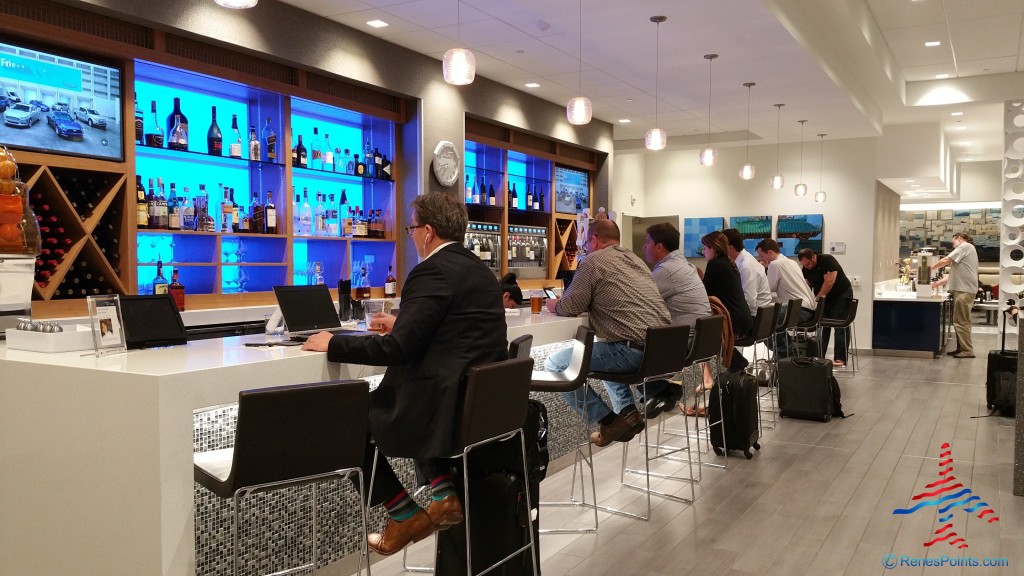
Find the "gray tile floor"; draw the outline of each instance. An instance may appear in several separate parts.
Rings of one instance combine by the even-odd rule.
[[[661,575],[933,574],[946,575],[1024,574],[1024,499],[1012,495],[1013,420],[1005,418],[970,418],[985,415],[984,385],[987,349],[998,346],[997,334],[975,334],[976,360],[864,357],[857,376],[840,376],[845,411],[856,416],[826,424],[786,419],[762,438],[762,448],[749,462],[740,456],[729,458],[727,470],[705,468],[693,506],[654,497],[652,518],[647,522],[601,513],[597,535],[544,535],[540,540],[544,576]],[[935,506],[901,517],[891,511],[914,505],[912,498],[939,477],[938,454],[944,441],[951,444],[955,477],[993,507],[1000,520],[993,524],[954,508],[953,527],[970,547],[961,551],[942,542],[929,548],[922,546],[939,526]],[[619,487],[620,445],[615,445],[597,454],[598,496],[603,504],[642,510],[642,495]],[[1009,567],[883,567],[884,555],[919,557],[1007,557]],[[543,527],[585,525],[586,510],[543,508]],[[545,479],[541,487],[543,499],[563,498],[568,491],[571,470],[565,468]],[[374,563],[375,576],[403,574],[400,554]],[[410,562],[429,563],[433,547],[430,539],[411,547]],[[688,495],[688,488],[665,481],[665,488]],[[667,423],[681,426],[682,416],[675,414]],[[679,463],[666,463],[662,470],[679,469]]]

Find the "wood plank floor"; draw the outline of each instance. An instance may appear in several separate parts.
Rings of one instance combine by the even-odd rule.
[[[601,513],[597,535],[543,535],[540,542],[544,576],[590,576],[646,574],[654,576],[709,575],[836,575],[840,574],[959,575],[1024,574],[1024,499],[1012,495],[1013,421],[1004,417],[970,418],[987,414],[984,385],[987,349],[998,346],[997,335],[975,334],[976,359],[922,359],[863,357],[857,376],[840,376],[844,410],[853,417],[828,423],[782,420],[762,438],[762,448],[749,462],[740,455],[728,459],[726,470],[704,467],[693,506],[654,497],[652,516],[647,522]],[[909,515],[893,515],[893,509],[913,506],[912,498],[939,477],[938,454],[943,443],[951,443],[955,477],[995,509],[1000,521],[991,524],[954,507],[953,528],[970,546],[960,551],[944,543],[923,547],[940,525],[934,505]],[[642,494],[619,487],[620,445],[614,445],[595,456],[600,503],[642,512],[646,503]],[[1006,557],[1009,567],[900,566],[887,571],[882,562],[886,554],[915,557]],[[592,511],[546,507],[541,510],[542,527],[582,526],[592,519]],[[541,486],[543,499],[563,499],[568,493],[572,470],[565,468],[547,478]],[[373,572],[378,576],[403,574],[400,554],[374,563]],[[410,562],[431,563],[432,539],[411,548]],[[689,487],[668,480],[659,482],[658,487],[688,497]],[[684,465],[672,461],[658,466],[659,471],[678,470]],[[666,424],[681,427],[683,416],[676,414]],[[637,464],[637,443],[630,448],[631,463]]]

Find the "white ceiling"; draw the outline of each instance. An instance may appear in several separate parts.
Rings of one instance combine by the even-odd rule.
[[[634,0],[627,2],[580,0],[569,0],[279,0],[440,60],[446,50],[459,45],[474,50],[479,75],[563,105],[576,94],[591,98],[595,117],[613,124],[617,150],[640,146],[644,133],[657,124],[669,132],[671,147],[699,147],[708,139],[709,65],[703,54],[718,53],[711,72],[711,134],[716,142],[741,145],[747,136],[747,82],[756,82],[750,93],[750,138],[774,143],[777,127],[776,103],[782,103],[781,138],[786,143],[800,141],[799,119],[807,119],[805,138],[826,132],[828,139],[878,136],[886,124],[940,122],[958,159],[991,160],[1002,158],[1002,100],[1024,96],[1024,81],[1020,93],[988,101],[936,106],[905,106],[903,93],[908,83],[935,83],[937,74],[950,74],[951,79],[1022,72],[1024,0],[695,0]],[[389,26],[375,29],[365,23],[378,18]],[[669,17],[659,28],[649,18],[656,15]],[[940,41],[939,47],[925,47],[925,41]],[[526,82],[537,82],[540,88],[524,88]]]

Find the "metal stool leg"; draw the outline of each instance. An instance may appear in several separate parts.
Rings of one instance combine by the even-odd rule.
[[[581,407],[581,418],[576,428],[580,438],[575,442],[573,470],[569,501],[540,502],[538,506],[589,508],[593,509],[593,527],[581,528],[540,529],[540,534],[595,533],[598,528],[598,511],[596,491],[596,481],[594,472],[592,448],[587,430],[586,388],[590,384],[583,384],[584,397]],[[584,473],[588,466],[590,470],[591,492],[594,504],[586,502],[586,498]],[[581,499],[577,501],[575,494],[577,470],[579,474]],[[587,454],[582,453],[584,444],[586,446]]]
[[[408,552],[409,546],[406,546],[403,550],[402,562],[403,570],[408,572],[423,573],[434,573],[434,568],[429,566],[410,566],[407,561]],[[428,489],[430,485],[424,485],[417,488],[413,495],[414,500],[421,495],[424,491]],[[437,540],[437,535],[436,531],[433,537],[435,548],[436,550]]]

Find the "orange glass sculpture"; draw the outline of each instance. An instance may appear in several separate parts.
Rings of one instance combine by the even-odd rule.
[[[13,255],[35,257],[40,253],[41,242],[38,222],[28,203],[28,188],[19,178],[18,167],[13,155],[5,146],[0,151],[0,255]]]

